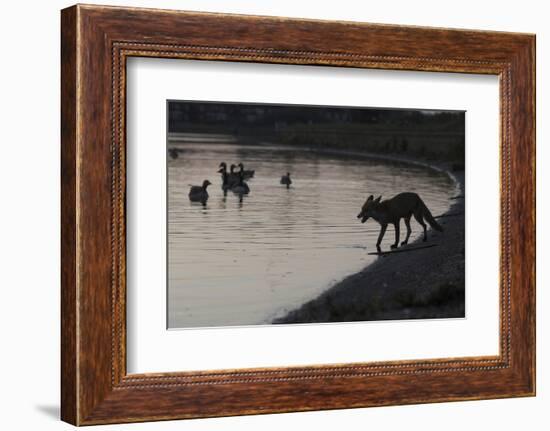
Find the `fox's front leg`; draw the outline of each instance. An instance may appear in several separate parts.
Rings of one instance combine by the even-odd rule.
[[[383,224],[382,223],[381,228],[377,242],[376,246],[378,252],[381,252],[381,248],[380,245],[381,243],[387,228],[387,224]]]
[[[400,223],[398,222],[396,223],[394,223],[395,231],[395,240],[394,244],[391,245],[391,249],[394,249],[398,247],[400,236]]]

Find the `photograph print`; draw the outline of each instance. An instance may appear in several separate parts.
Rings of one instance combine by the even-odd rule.
[[[465,317],[465,112],[444,110],[187,101],[167,101],[167,327],[173,329],[261,325],[301,324]]]

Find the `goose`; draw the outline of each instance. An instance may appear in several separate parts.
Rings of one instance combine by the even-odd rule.
[[[243,170],[241,168],[241,170],[238,174],[239,178],[239,182],[235,186],[231,187],[231,190],[235,193],[241,195],[247,194],[251,191],[248,185],[244,180]]]
[[[235,165],[231,165],[231,171],[229,174],[227,171],[227,166],[225,162],[220,162],[218,173],[220,173],[222,178],[222,190],[226,191],[239,183],[239,179],[240,179],[238,174],[234,172]]]
[[[289,188],[292,183],[292,181],[290,177],[290,173],[288,171],[287,174],[282,176],[280,182],[281,184],[286,185],[287,189]]]
[[[243,177],[245,180],[254,177],[255,171],[256,170],[244,170],[244,168],[243,163],[239,163],[238,166],[239,168],[240,166],[240,170],[242,173]]]
[[[190,201],[197,202],[206,202],[209,196],[207,191],[207,187],[211,184],[209,180],[204,180],[202,186],[200,186],[192,185],[189,192],[189,197]]]

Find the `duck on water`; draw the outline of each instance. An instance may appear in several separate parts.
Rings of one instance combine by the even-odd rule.
[[[279,184],[286,185],[287,190],[288,189],[292,183],[292,181],[290,177],[290,173],[288,171],[287,174],[282,176]]]
[[[205,203],[209,196],[207,190],[208,186],[211,185],[210,180],[204,180],[202,186],[192,185],[188,194],[190,201],[195,202],[200,202]]]

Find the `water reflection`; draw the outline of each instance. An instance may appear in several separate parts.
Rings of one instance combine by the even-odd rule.
[[[317,295],[344,277],[359,270],[375,259],[366,252],[374,250],[380,226],[370,220],[363,225],[357,221],[356,216],[366,197],[371,193],[386,199],[402,191],[412,191],[418,193],[435,216],[448,210],[455,185],[444,174],[408,164],[393,164],[361,158],[317,153],[285,147],[186,144],[177,158],[168,160],[168,310],[170,327],[189,327],[264,324]],[[248,180],[251,191],[247,196],[222,191],[218,167],[221,161],[232,163],[243,162],[247,169],[255,169],[255,176]],[[188,197],[189,186],[205,178],[210,179],[209,198],[204,204],[190,202]],[[280,183],[281,175],[291,172],[293,184],[289,189]],[[421,228],[413,223],[412,242],[421,232]],[[393,231],[384,241],[383,248],[388,248],[393,240]]]

